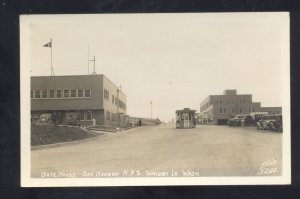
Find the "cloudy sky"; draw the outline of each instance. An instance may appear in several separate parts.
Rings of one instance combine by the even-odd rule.
[[[117,85],[122,85],[122,89],[127,95],[128,114],[133,116],[150,117],[150,101],[153,101],[153,116],[168,121],[174,117],[176,109],[187,107],[195,109],[199,112],[199,103],[210,94],[222,94],[224,89],[237,89],[238,94],[253,94],[253,100],[261,102],[263,106],[281,106],[283,98],[282,94],[283,84],[282,71],[286,70],[286,63],[282,56],[287,48],[286,26],[288,19],[288,13],[247,13],[223,14],[137,14],[79,15],[44,15],[26,16],[30,29],[30,68],[32,76],[50,76],[50,48],[41,47],[53,38],[53,64],[55,75],[88,75],[88,46],[90,57],[96,56],[96,73],[105,75]],[[92,62],[90,62],[89,72],[92,72]]]

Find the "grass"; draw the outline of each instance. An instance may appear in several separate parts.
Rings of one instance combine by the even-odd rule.
[[[31,125],[31,146],[43,145],[56,143],[74,141],[88,138],[95,137],[95,135],[87,132],[80,128],[76,127],[64,126],[44,125]]]

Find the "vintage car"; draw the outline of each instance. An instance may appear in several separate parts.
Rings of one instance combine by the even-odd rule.
[[[51,124],[52,122],[52,114],[48,113],[44,113],[46,114],[41,114],[37,122],[35,123],[39,125],[44,124]]]
[[[246,116],[247,115],[236,115],[235,117],[228,120],[227,124],[230,126],[241,126],[243,120],[245,120]]]
[[[262,116],[260,120],[257,122],[256,123],[257,129],[262,130],[271,130],[276,127],[274,127],[274,126],[276,122],[276,115],[265,115],[263,116]]]
[[[282,115],[275,115],[275,121],[270,121],[269,128],[270,130],[278,132],[282,132],[283,131],[282,120]]]
[[[245,126],[249,125],[253,123],[253,121],[250,115],[236,115],[235,117],[228,120],[227,124],[230,126]]]

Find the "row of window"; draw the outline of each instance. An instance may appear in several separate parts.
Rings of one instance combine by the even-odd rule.
[[[227,101],[228,104],[233,104],[234,102],[234,100],[224,100],[225,101],[221,100],[218,100],[215,102],[219,103],[223,103],[224,102],[225,103]],[[244,98],[243,100],[241,99],[238,101],[237,102],[241,103],[245,103],[246,101]]]
[[[231,113],[244,113],[242,112],[246,109],[241,108],[235,109],[237,108],[231,108]],[[227,109],[225,108],[220,108],[220,111],[218,112],[223,113],[227,113]],[[249,112],[255,112],[255,108],[253,107],[251,108],[249,108]]]
[[[50,89],[51,90],[31,90],[31,99],[54,99],[71,98],[90,98],[91,96],[91,89],[58,89],[54,90]]]
[[[126,104],[121,100],[119,99],[118,101],[118,98],[113,95],[112,96],[112,104],[117,105],[115,106],[119,105],[120,108],[126,110]],[[104,99],[109,100],[109,91],[105,89],[104,90]]]
[[[220,103],[221,104],[226,102],[227,101],[228,104],[233,104],[234,102],[234,100],[224,100],[225,101],[221,100],[216,100],[216,103],[219,104]],[[211,102],[208,102],[201,106],[201,109],[204,109],[210,106],[211,104]],[[236,102],[239,103],[237,102],[241,103],[246,103],[246,101],[244,98],[243,100],[241,99],[238,101]]]

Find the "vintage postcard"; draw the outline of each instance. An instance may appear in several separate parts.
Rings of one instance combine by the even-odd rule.
[[[21,120],[21,187],[80,186],[199,185],[238,185],[291,184],[290,120],[290,90],[289,13],[285,12],[275,13],[194,13],[152,14],[20,15]]]

